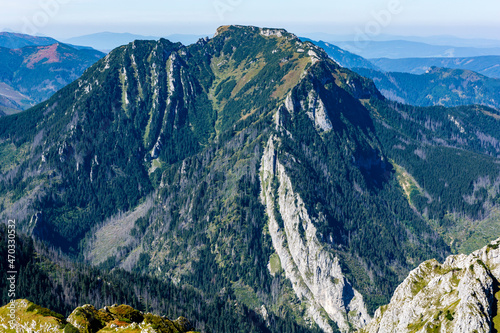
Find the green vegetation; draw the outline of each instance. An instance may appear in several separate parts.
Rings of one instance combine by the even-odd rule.
[[[255,309],[259,307],[261,304],[255,292],[251,287],[240,282],[235,282],[232,286],[236,299],[240,302],[244,304],[251,309]]]
[[[41,331],[47,327],[52,327],[66,333],[79,333],[80,331],[76,329],[73,325],[67,322],[64,316],[49,309],[42,307],[24,299],[13,300],[15,304],[16,321],[24,325],[30,325],[30,328],[36,331]],[[19,331],[19,327],[11,329],[10,325],[7,324],[10,319],[11,321],[9,305],[12,303],[8,303],[0,308],[0,320],[4,323],[4,330],[1,332],[12,333]]]
[[[491,78],[471,71],[458,69],[436,68],[432,68],[429,72],[419,75],[395,72],[387,73],[381,72],[373,69],[355,68],[356,72],[366,77],[373,79],[377,87],[387,98],[413,105],[424,106],[442,105],[448,107],[473,104],[480,104],[496,108],[500,108],[500,99],[498,98],[500,91],[500,79]]]
[[[409,197],[411,203],[421,215],[450,245],[453,251],[468,253],[487,244],[498,236],[494,230],[497,224],[498,208],[496,201],[498,190],[494,185],[500,174],[500,168],[496,158],[489,156],[498,154],[498,148],[495,141],[483,140],[483,135],[493,138],[498,135],[495,128],[500,123],[484,113],[485,108],[477,107],[470,108],[462,107],[447,109],[441,107],[421,108],[392,103],[385,106],[378,100],[372,99],[369,105],[378,111],[372,111],[376,120],[375,125],[385,153],[394,161],[404,193]],[[417,188],[410,191],[412,182]]]
[[[471,70],[486,76],[494,78],[500,78],[500,70],[497,65],[500,60],[500,56],[489,56],[467,57],[455,58],[457,57],[435,58],[430,57],[422,58],[414,58],[392,59],[385,58],[377,59],[371,59],[371,64],[376,66],[387,72],[402,72],[420,74],[424,74],[428,68],[434,66],[444,68],[454,68]]]
[[[46,100],[54,93],[79,77],[89,67],[105,55],[101,52],[91,49],[76,49],[69,45],[63,44],[53,40],[53,45],[38,46],[28,45],[16,50],[5,48],[0,48],[0,60],[3,65],[0,71],[0,91],[7,87],[0,99],[0,110],[4,110],[7,115],[24,110],[36,104]]]
[[[174,321],[149,313],[144,315],[140,312],[126,305],[114,305],[97,311],[92,305],[86,305],[76,308],[67,319],[76,325],[67,322],[63,316],[52,311],[39,306],[26,300],[16,300],[16,317],[17,325],[28,326],[32,329],[38,332],[45,332],[49,327],[51,332],[72,333],[88,333],[123,332],[138,333],[146,329],[151,328],[160,333],[183,333],[190,332],[195,333],[192,325],[185,317],[180,317]],[[7,304],[0,309],[0,318],[4,324],[4,328],[9,326],[14,329],[7,329],[7,332],[19,331],[19,327],[13,327],[7,324],[9,309]]]
[[[495,295],[496,301],[497,301],[496,304],[497,313],[493,318],[494,329],[498,332],[499,330],[500,332],[500,291],[497,291]]]
[[[3,141],[5,142],[0,143],[0,160],[5,162],[0,167],[0,173],[4,173],[8,171],[14,167],[22,163],[24,159],[28,156],[29,148],[27,143],[17,148],[13,143],[8,141]]]
[[[19,237],[16,240],[16,261],[18,265],[17,296],[32,300],[42,306],[27,304],[27,315],[39,317],[48,316],[46,320],[59,320],[69,315],[76,308],[84,304],[93,304],[98,308],[108,307],[108,311],[97,310],[93,307],[78,308],[77,317],[94,327],[104,328],[112,320],[124,323],[141,321],[142,316],[137,310],[165,315],[169,318],[188,317],[194,327],[204,327],[205,332],[280,332],[319,332],[319,330],[298,325],[288,312],[283,312],[278,315],[269,312],[269,327],[254,311],[238,301],[232,289],[226,289],[223,294],[202,293],[189,286],[177,286],[172,283],[136,273],[129,273],[119,269],[111,271],[74,263],[60,257],[57,253],[47,249],[40,243],[34,244],[31,238]],[[6,228],[3,224],[0,228],[0,250],[7,253]],[[1,303],[6,305],[9,301],[7,283],[5,279],[0,284],[2,295]],[[157,315],[145,315],[151,323],[159,322],[160,327],[164,322]],[[189,330],[181,318],[172,322],[178,329]],[[7,276],[5,265],[0,265],[0,274]],[[220,285],[220,275],[214,275],[215,285]],[[66,324],[65,332],[73,332],[71,325]],[[111,307],[109,305],[115,303],[130,304]],[[66,321],[60,321],[60,327],[64,327]]]
[[[63,321],[65,321],[65,317],[64,316],[46,308],[44,308],[35,304],[32,304],[27,307],[26,311],[29,312],[34,312],[42,316],[47,317],[49,316],[54,317]]]
[[[273,275],[282,271],[282,268],[280,259],[278,254],[277,253],[273,253],[270,257],[269,263],[270,265],[270,273]]]
[[[445,241],[467,232],[458,250],[499,235],[493,230],[489,235],[484,221],[493,218],[500,199],[496,182],[500,174],[497,111],[484,107],[420,108],[387,102],[376,89],[373,82],[335,64],[322,51],[284,31],[266,37],[257,27],[222,27],[216,37],[186,47],[166,41],[138,41],[116,49],[48,101],[22,113],[0,118],[0,162],[17,155],[19,160],[3,170],[0,180],[1,210],[6,215],[14,206],[21,229],[80,264],[58,259],[38,243],[36,258],[32,242],[25,240],[21,289],[28,299],[64,314],[85,302],[99,307],[115,303],[127,304],[141,311],[166,314],[170,319],[182,314],[207,331],[232,332],[315,332],[319,328],[305,324],[305,304],[296,298],[289,281],[284,277],[269,234],[266,214],[261,199],[260,171],[263,148],[272,134],[280,139],[275,155],[291,180],[293,191],[301,197],[324,250],[339,258],[344,275],[363,296],[370,313],[388,301],[395,288],[415,265],[430,258],[442,259],[452,251]],[[263,305],[270,310],[266,323],[256,311]],[[332,130],[321,131],[321,116],[332,124]],[[84,260],[99,264],[99,268],[84,266]],[[284,227],[283,216],[275,213],[279,226]],[[299,232],[304,238],[306,230],[299,224]],[[314,107],[323,103],[324,114]],[[275,196],[278,190],[277,181],[272,186]],[[151,317],[153,325],[164,325]],[[133,320],[122,316],[124,322]]]

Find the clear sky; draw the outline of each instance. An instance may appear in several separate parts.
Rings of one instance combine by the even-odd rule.
[[[277,27],[282,27],[297,34],[320,32],[335,34],[354,34],[362,32],[373,34],[390,34],[423,36],[436,35],[454,35],[459,37],[500,39],[500,0],[300,0],[114,0],[0,0],[0,30],[7,29],[29,33],[35,32],[61,39],[102,31],[127,32],[145,35],[164,36],[177,33],[186,34],[203,34],[212,35],[218,26],[228,24],[238,24]]]

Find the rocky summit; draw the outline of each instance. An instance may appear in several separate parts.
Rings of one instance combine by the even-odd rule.
[[[167,284],[171,290],[189,291],[205,304],[193,306],[208,331],[228,326],[227,320],[212,317],[220,310],[234,315],[234,322],[257,331],[351,332],[368,326],[378,307],[387,304],[397,287],[418,264],[433,258],[441,262],[452,253],[471,252],[500,236],[500,112],[485,106],[415,107],[386,100],[371,81],[337,64],[319,47],[284,30],[246,26],[222,26],[215,35],[188,46],[166,40],[134,42],[115,49],[47,101],[17,115],[0,117],[0,218],[18,220],[18,230],[80,263],[120,274],[120,285],[137,298],[161,293],[133,288],[135,278],[145,286]],[[43,273],[44,265],[35,265],[55,287],[53,293],[66,302],[76,301],[66,296],[71,289],[64,274]],[[110,291],[96,281],[92,295]],[[164,300],[155,299],[154,306],[167,308]]]

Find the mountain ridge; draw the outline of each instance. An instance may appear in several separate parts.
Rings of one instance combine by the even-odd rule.
[[[27,46],[45,46],[54,44],[59,42],[51,37],[46,37],[34,36],[18,33],[4,32],[0,32],[0,47],[11,49],[18,49]]]
[[[480,57],[445,58],[414,58],[392,59],[386,59],[382,58],[378,59],[371,59],[371,62],[385,71],[390,72],[408,72],[414,74],[423,74],[433,66],[440,67],[464,69],[471,70],[493,78],[500,78],[500,56],[482,56]]]
[[[224,25],[212,39],[207,38],[187,47],[167,41],[136,41],[114,50],[50,99],[21,114],[0,118],[1,153],[12,161],[3,166],[1,182],[1,215],[18,218],[21,229],[72,255],[109,269],[118,267],[199,289],[208,295],[224,294],[229,288],[239,303],[269,314],[291,314],[301,326],[318,325],[324,330],[348,332],[365,325],[371,312],[388,301],[388,297],[414,266],[431,257],[443,259],[450,253],[446,224],[460,225],[452,216],[441,216],[439,212],[449,211],[476,221],[483,219],[497,203],[499,166],[495,162],[499,153],[497,112],[480,106],[456,108],[417,108],[389,102],[378,91],[372,81],[334,63],[323,50],[281,29]],[[102,245],[110,233],[120,237],[115,251],[106,250]],[[410,179],[401,170],[411,175],[418,186],[406,196],[403,184]],[[438,173],[459,166],[467,173]],[[123,222],[128,228],[118,235],[115,227]],[[447,157],[448,168],[439,167],[442,155]],[[421,162],[432,167],[420,168]],[[326,295],[323,286],[331,287]]]
[[[463,254],[449,257],[441,264],[434,260],[424,262],[411,272],[405,280],[396,290],[389,304],[377,310],[374,319],[363,332],[413,332],[423,330],[432,330],[444,332],[494,332],[500,328],[498,320],[500,315],[499,309],[500,299],[499,289],[500,283],[500,250],[499,252],[500,238],[483,248],[472,253],[468,256]]]
[[[365,77],[372,79],[377,87],[385,97],[402,103],[421,106],[443,105],[449,107],[471,104],[479,104],[498,109],[499,105],[497,98],[498,83],[497,79],[488,77],[459,67],[470,67],[472,61],[460,61],[458,65],[453,59],[443,60],[447,64],[454,63],[452,69],[440,68],[433,66],[428,68],[419,75],[412,73],[386,72],[362,57],[339,48],[332,44],[319,41],[312,41],[316,45],[325,49],[330,57],[342,66],[350,69]],[[412,59],[374,59],[383,63],[404,63]],[[416,61],[428,62],[433,60],[417,58]],[[465,63],[469,65],[460,66]]]
[[[12,49],[0,47],[0,58],[4,64],[0,72],[0,107],[9,109],[11,113],[21,111],[47,99],[58,90],[79,77],[88,67],[105,55],[100,51],[85,49],[77,49],[72,46],[55,41],[55,43],[47,45],[30,45],[16,49]]]
[[[186,318],[182,317],[172,321],[165,317],[138,311],[127,305],[116,305],[108,306],[98,310],[88,304],[78,307],[66,318],[60,314],[39,306],[25,299],[18,299],[10,302],[0,308],[0,316],[5,333],[32,330],[40,333],[49,332],[69,332],[94,333],[114,331],[119,332],[135,332],[168,333],[195,333],[192,325]],[[15,319],[10,319],[11,309],[15,309]]]
[[[369,40],[360,40],[362,41],[332,42],[332,43],[344,49],[369,59],[374,58],[379,58],[384,57],[392,59],[396,59],[412,57],[443,57],[447,58],[460,57],[472,57],[494,55],[500,55],[500,47],[477,48],[475,47],[457,47],[449,45],[432,45],[419,42],[415,42],[404,40],[376,41]]]
[[[426,73],[418,75],[406,73],[390,72],[383,72],[360,68],[353,68],[353,70],[366,77],[373,79],[379,90],[388,98],[407,104],[422,106],[442,105],[450,107],[454,106],[472,104],[479,104],[494,108],[498,110],[500,107],[500,101],[498,98],[500,91],[500,80],[481,75],[481,74],[468,70],[431,67]]]
[[[81,45],[85,45],[104,52],[108,52],[117,47],[127,44],[136,40],[158,40],[162,38],[168,39],[174,42],[180,42],[186,45],[194,43],[200,38],[204,38],[206,35],[182,34],[172,34],[164,37],[154,36],[146,36],[137,34],[127,33],[103,32],[74,37],[63,40],[66,43]]]

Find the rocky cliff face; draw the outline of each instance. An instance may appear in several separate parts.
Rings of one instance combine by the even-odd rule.
[[[361,328],[370,320],[361,294],[353,288],[351,284],[342,273],[338,258],[324,248],[316,236],[317,231],[299,194],[294,193],[291,181],[279,159],[278,153],[275,146],[279,144],[279,139],[270,136],[263,155],[261,167],[262,201],[266,208],[266,212],[269,218],[269,230],[274,248],[279,257],[286,276],[291,282],[294,290],[298,297],[307,304],[307,314],[326,332],[333,332],[328,322],[328,318],[334,320],[343,332],[350,331],[351,327]]]
[[[463,254],[448,257],[442,265],[435,260],[426,261],[413,270],[405,280],[396,290],[389,305],[379,308],[376,312],[373,320],[362,332],[449,332],[494,332],[500,329],[498,308],[500,299],[499,289],[500,283],[500,238],[485,247],[467,256]]]
[[[380,305],[386,304],[397,286],[417,264],[432,257],[442,261],[449,254],[447,246],[427,221],[411,208],[395,175],[391,153],[408,172],[412,171],[405,161],[426,156],[424,171],[443,160],[433,159],[428,149],[433,141],[451,147],[455,141],[465,142],[467,133],[475,133],[474,120],[489,125],[490,143],[499,132],[494,113],[465,109],[466,119],[447,109],[426,110],[388,104],[370,81],[333,63],[321,49],[283,30],[236,26],[219,27],[217,35],[188,46],[161,41],[138,41],[116,49],[49,101],[14,117],[0,119],[0,166],[0,216],[19,219],[19,226],[63,251],[81,255],[96,264],[119,267],[199,290],[210,300],[222,296],[270,318],[287,314],[301,327],[316,322],[328,333],[339,327],[344,332],[362,328]],[[463,201],[460,184],[472,184],[461,162],[459,179],[453,184],[448,175],[437,174],[425,183],[442,184],[438,193],[460,192],[456,201]],[[464,126],[465,134],[454,125],[435,132],[424,127],[439,115],[449,124],[448,113]],[[500,166],[492,156],[482,158],[473,180],[483,175],[485,164],[497,178]],[[453,206],[440,205],[435,194],[432,208],[436,211],[453,211]],[[480,142],[457,151],[465,161],[479,161],[465,153]],[[423,139],[427,155],[413,153]],[[487,190],[483,196],[495,196],[497,192]],[[428,202],[419,200],[422,212]],[[425,173],[414,180],[428,179]],[[142,205],[150,197],[151,204]]]

